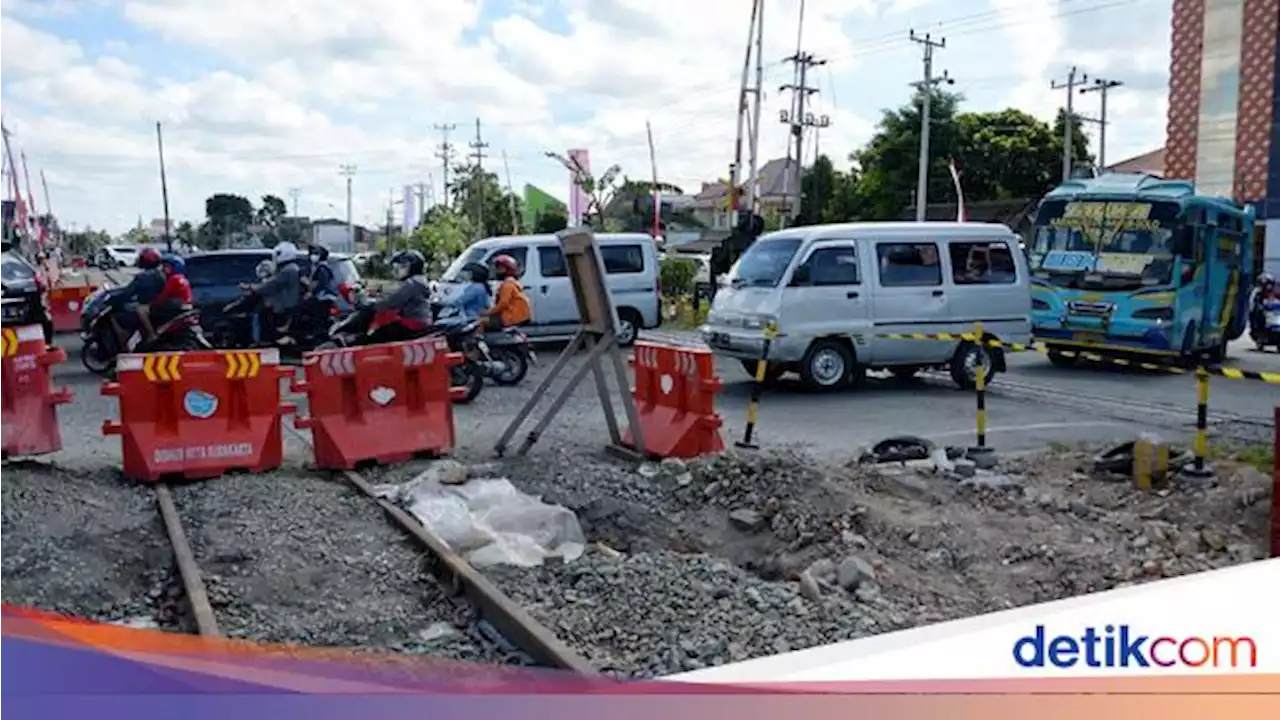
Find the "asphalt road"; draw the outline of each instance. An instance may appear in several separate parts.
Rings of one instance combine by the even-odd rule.
[[[988,395],[988,443],[1001,451],[1035,450],[1051,443],[1128,441],[1141,432],[1154,432],[1169,440],[1186,440],[1195,426],[1195,383],[1192,377],[1127,371],[1112,366],[1057,368],[1038,354],[1012,356],[1009,372],[998,376]],[[975,423],[974,393],[958,391],[948,379],[929,377],[908,381],[873,376],[857,388],[832,394],[810,394],[786,379],[760,402],[756,439],[763,446],[798,446],[827,457],[843,458],[853,456],[859,448],[893,435],[916,434],[949,445],[973,444]],[[59,410],[65,448],[47,459],[67,466],[96,467],[119,464],[119,439],[101,436],[101,421],[116,417],[116,399],[99,396],[101,380],[87,372],[79,361],[80,341],[73,335],[61,335],[58,342],[68,353],[68,362],[56,368],[55,378],[75,391],[75,401]],[[540,362],[521,386],[514,388],[487,387],[474,404],[455,409],[459,453],[465,456],[487,456],[509,421],[530,396],[561,348],[541,348]],[[1273,408],[1280,405],[1280,385],[1213,379],[1209,415],[1215,432],[1242,441],[1264,442],[1273,436]],[[578,388],[538,444],[604,444],[607,440],[606,425],[590,380]],[[725,387],[717,401],[727,444],[741,437],[752,383],[736,361],[717,363]],[[1240,342],[1232,351],[1232,364],[1257,370],[1280,371],[1280,353],[1259,354]],[[295,434],[286,433],[287,458],[302,464],[310,453]],[[283,389],[283,396],[306,412],[305,398]],[[515,445],[541,415],[540,409],[516,436]],[[690,343],[693,336],[668,334],[665,338]],[[562,379],[549,394],[564,386]]]

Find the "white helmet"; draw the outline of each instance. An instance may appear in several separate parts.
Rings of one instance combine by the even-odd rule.
[[[273,256],[274,262],[278,265],[296,260],[300,254],[298,248],[291,242],[279,242],[273,249]]]
[[[271,277],[275,271],[275,263],[270,259],[266,259],[257,264],[255,271],[256,275],[259,280],[265,280]]]

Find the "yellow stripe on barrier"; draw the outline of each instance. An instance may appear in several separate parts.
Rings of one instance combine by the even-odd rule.
[[[259,373],[261,365],[261,358],[259,352],[227,352],[222,354],[226,361],[227,367],[225,378],[230,379],[243,379],[256,377]]]
[[[15,331],[11,328],[4,328],[2,334],[0,334],[0,353],[5,357],[10,357],[16,354],[19,346],[19,342]]]
[[[1188,374],[1195,370],[1170,365],[1110,356],[1092,352],[1071,350],[1055,349],[1053,353],[1065,357],[1171,374]],[[1199,368],[1208,374],[1234,380],[1251,380],[1271,384],[1280,384],[1280,373],[1256,371],[1233,367],[1204,366]],[[936,334],[876,334],[877,338],[904,340],[964,340],[971,341],[977,336],[973,333],[940,333]],[[1051,351],[1045,343],[1037,342],[1027,344],[1006,342],[989,338],[983,341],[985,347],[1004,349],[1009,352],[1035,352],[1047,354]]]
[[[169,382],[176,381],[181,379],[180,367],[181,363],[181,355],[175,354],[159,355],[149,354],[144,357],[142,369],[145,377],[152,382]]]

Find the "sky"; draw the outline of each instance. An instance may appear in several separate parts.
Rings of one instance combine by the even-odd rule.
[[[65,228],[90,226],[116,233],[163,215],[154,124],[162,122],[171,216],[198,222],[210,193],[276,194],[307,217],[345,217],[346,188],[339,167],[353,164],[353,218],[360,224],[383,224],[391,197],[401,198],[405,184],[426,183],[438,198],[442,185],[438,126],[455,126],[448,138],[461,162],[480,126],[488,167],[518,190],[529,182],[567,198],[569,173],[544,153],[586,147],[597,172],[615,163],[633,178],[651,177],[645,122],[651,125],[659,177],[690,192],[727,174],[736,127],[736,99],[750,19],[749,0],[43,0],[4,0],[0,44],[0,111],[37,184],[43,171],[53,209]],[[946,40],[935,53],[935,72],[947,71],[970,111],[1015,106],[1048,120],[1065,101],[1065,91],[1050,89],[1075,65],[1088,74],[1125,83],[1109,93],[1108,163],[1163,146],[1167,101],[1171,0],[807,0],[801,46],[828,63],[810,73],[815,114],[831,118],[816,144],[840,166],[870,137],[883,110],[904,104],[923,72],[921,47],[909,40],[909,30]],[[792,67],[781,60],[796,51],[800,0],[765,0],[762,160],[786,154],[787,133],[777,114],[790,104],[780,86],[792,81]],[[1097,116],[1099,94],[1076,95],[1077,111]]]

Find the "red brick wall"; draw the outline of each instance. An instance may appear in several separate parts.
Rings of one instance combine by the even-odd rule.
[[[1198,135],[1202,46],[1204,23],[1204,0],[1173,0],[1169,103],[1165,161],[1165,176],[1169,178],[1194,180],[1196,169],[1196,152]]]
[[[1240,73],[1234,189],[1235,198],[1246,203],[1266,197],[1268,162],[1275,88],[1275,59],[1277,34],[1280,30],[1280,0],[1245,0]]]

